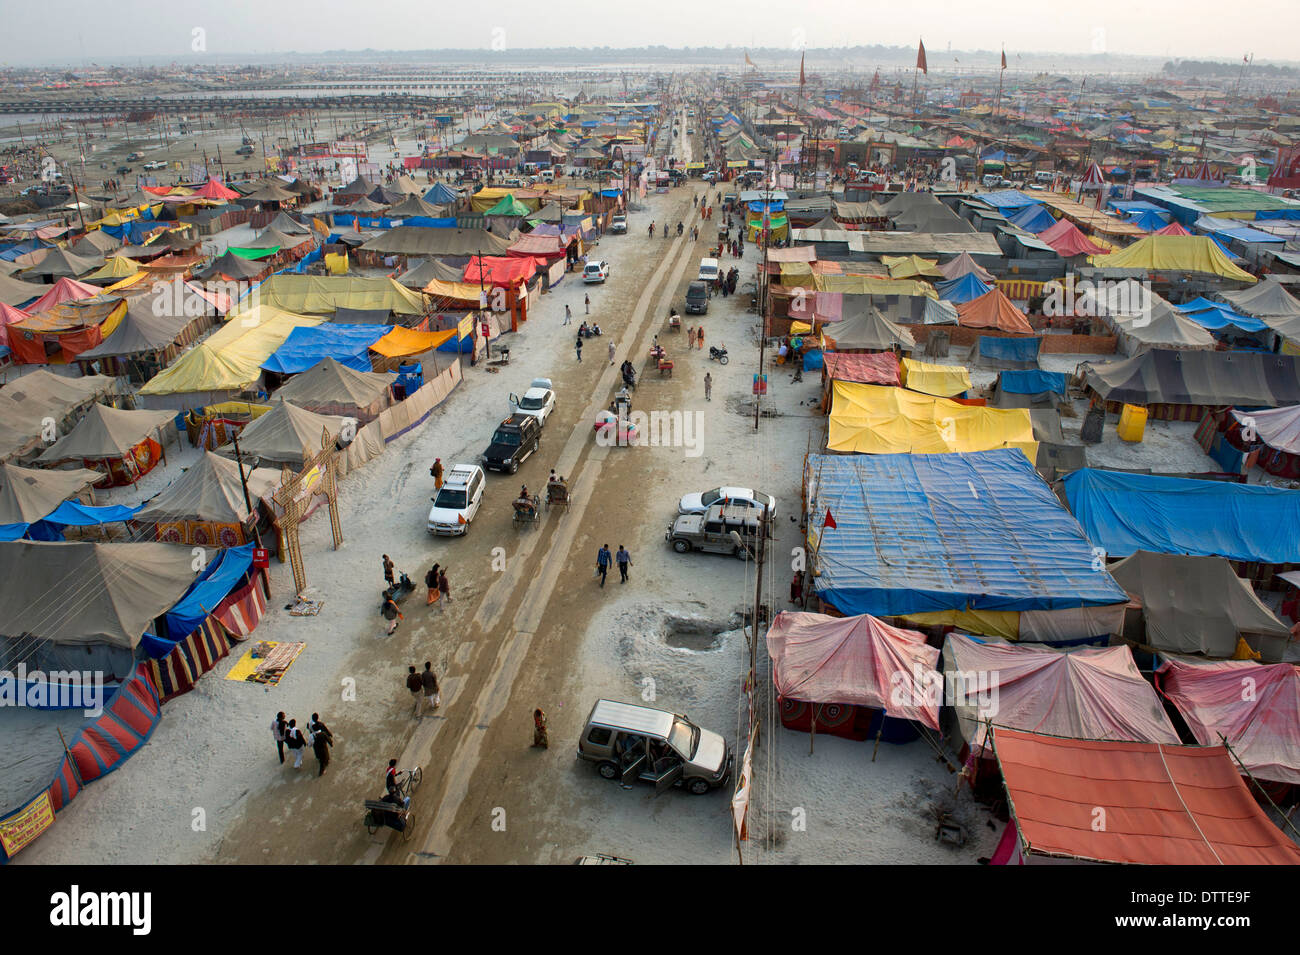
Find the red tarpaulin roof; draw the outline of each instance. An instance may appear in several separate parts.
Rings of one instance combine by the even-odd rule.
[[[4,303],[0,303],[0,346],[8,346],[8,331],[7,326],[23,321],[30,317],[27,313]]]
[[[508,255],[516,257],[527,256],[536,256],[546,258],[557,258],[566,255],[566,243],[558,236],[530,235],[522,236],[511,245],[508,250]]]
[[[1062,218],[1038,235],[1039,239],[1049,245],[1062,257],[1082,255],[1107,254],[1110,250],[1095,243],[1068,219]]]
[[[971,301],[956,306],[959,325],[975,328],[991,328],[1005,331],[1032,334],[1033,329],[1024,313],[1019,310],[999,289],[995,288]]]
[[[51,309],[65,302],[82,300],[100,295],[103,290],[98,287],[64,277],[58,279],[53,285],[50,290],[25,309],[30,315]]]
[[[1163,235],[1190,236],[1192,234],[1177,222],[1171,222],[1170,224],[1156,231],[1153,235]]]
[[[901,386],[900,367],[897,356],[892,352],[885,352],[870,354],[843,354],[826,351],[823,355],[824,365],[828,378],[849,382]]]
[[[1199,743],[1210,745],[1219,743],[1221,733],[1243,765],[1254,775],[1266,780],[1300,784],[1300,672],[1290,663],[1263,665],[1245,659],[1191,664],[1170,658],[1157,670],[1157,685],[1180,711]]]
[[[926,692],[942,680],[935,668],[940,653],[919,632],[892,627],[869,615],[838,618],[807,612],[781,612],[775,617],[767,635],[767,647],[773,663],[773,678],[779,697],[814,703],[835,703],[884,709],[891,717],[918,721],[938,731],[939,693]],[[895,693],[900,685],[915,692]]]
[[[218,180],[210,179],[193,193],[193,197],[224,200],[232,200],[240,198],[239,193],[226,187]]]
[[[537,260],[530,256],[516,256],[472,258],[464,269],[463,280],[468,283],[482,283],[505,286],[516,285],[531,278],[537,270]]]
[[[1168,865],[1300,865],[1300,850],[1268,819],[1247,788],[1225,747],[1190,747],[1150,743],[1065,739],[994,727],[994,744],[1023,849],[1027,854],[1121,863]],[[1098,808],[1105,812],[1104,825],[1099,824]]]

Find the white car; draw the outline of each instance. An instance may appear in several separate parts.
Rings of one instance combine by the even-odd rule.
[[[608,262],[602,260],[586,264],[583,271],[583,281],[588,284],[605,282],[610,273],[610,267]]]
[[[543,426],[555,407],[555,397],[552,387],[552,380],[545,378],[533,379],[529,388],[521,398],[513,393],[509,397],[511,415],[520,414],[529,415],[538,419],[539,425]]]
[[[748,488],[724,486],[685,495],[679,500],[679,514],[703,514],[713,504],[723,504],[740,505],[752,508],[760,508],[766,505],[768,519],[775,517],[777,505],[775,498],[770,495]]]
[[[159,160],[156,160],[145,163],[142,167],[146,170],[155,170],[164,169],[168,166],[166,162]]]
[[[466,534],[472,521],[481,507],[485,484],[485,474],[480,466],[472,464],[454,464],[446,474],[443,485],[434,498],[427,520],[427,532],[441,536],[462,536]]]

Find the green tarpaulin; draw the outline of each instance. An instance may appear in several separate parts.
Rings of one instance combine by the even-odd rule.
[[[228,248],[229,253],[244,259],[255,260],[270,256],[275,254],[282,248],[278,245],[273,247],[264,249],[260,249],[233,247]]]

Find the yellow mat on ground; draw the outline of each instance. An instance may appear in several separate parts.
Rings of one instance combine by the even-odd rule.
[[[288,642],[258,641],[244,654],[226,675],[226,679],[242,682],[249,682],[275,686],[306,646],[306,642]]]

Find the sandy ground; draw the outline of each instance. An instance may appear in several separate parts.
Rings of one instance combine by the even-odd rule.
[[[326,601],[319,618],[292,618],[282,609],[293,586],[287,566],[272,563],[272,607],[256,638],[306,641],[306,650],[275,689],[224,680],[234,660],[224,661],[190,693],[168,704],[153,739],[119,771],[87,788],[42,838],[15,860],[24,863],[414,863],[569,862],[583,853],[607,852],[640,862],[729,864],[737,860],[728,809],[731,786],[701,796],[607,783],[574,755],[583,720],[596,698],[654,702],[723,734],[738,749],[743,734],[742,685],[748,654],[742,616],[756,585],[754,563],[708,554],[676,555],[663,540],[681,493],[726,483],[755,486],[776,496],[780,507],[764,583],[779,609],[796,546],[801,457],[821,439],[822,422],[810,409],[820,390],[816,375],[794,384],[786,371],[769,367],[769,412],[755,430],[750,382],[757,365],[757,339],[747,297],[714,299],[703,321],[709,344],[726,343],[733,360],[723,368],[664,327],[669,303],[679,306],[717,224],[705,223],[698,245],[689,241],[694,185],[646,198],[624,236],[605,237],[594,253],[613,264],[608,284],[586,287],[569,276],[511,340],[511,364],[497,373],[467,367],[465,384],[426,423],[342,483],[344,545],[332,551],[327,518],[319,512],[302,530],[310,592]],[[995,834],[966,793],[953,797],[954,779],[925,743],[874,746],[820,735],[810,756],[807,737],[774,725],[768,660],[759,649],[764,725],[757,756],[750,841],[743,847],[745,862],[970,863],[991,851]],[[464,539],[434,541],[424,532],[432,460],[474,461],[507,408],[507,396],[541,374],[553,378],[559,401],[537,454],[514,477],[489,475],[485,506]],[[617,375],[605,352],[609,341],[642,372],[633,407],[700,414],[700,454],[679,447],[597,447],[590,424],[611,397]],[[417,581],[435,559],[448,567],[454,600],[442,613],[426,611],[419,593],[408,599],[398,632],[387,638],[378,613],[382,552]],[[388,758],[425,768],[409,842],[385,830],[371,837],[361,824],[361,801],[379,796]],[[278,763],[268,725],[280,708],[302,723],[316,710],[337,735],[330,771],[318,779],[311,755],[300,771]],[[551,467],[569,476],[575,501],[526,531],[511,527],[509,502],[521,482],[540,490]],[[403,682],[406,666],[427,660],[443,678],[442,708],[416,722]],[[596,549],[604,543],[632,551],[631,578],[599,588],[592,575]],[[566,303],[580,322],[586,293],[607,338],[588,341],[581,364],[574,356],[574,328],[561,326]],[[935,807],[951,809],[972,835],[960,851],[934,841]],[[646,354],[656,334],[677,363],[671,378],[647,371]],[[644,235],[649,220],[686,223],[688,236],[667,242]],[[534,706],[550,716],[550,749],[530,747]],[[758,257],[750,247],[741,281],[751,278]],[[713,374],[713,401],[703,400],[705,371]]]

